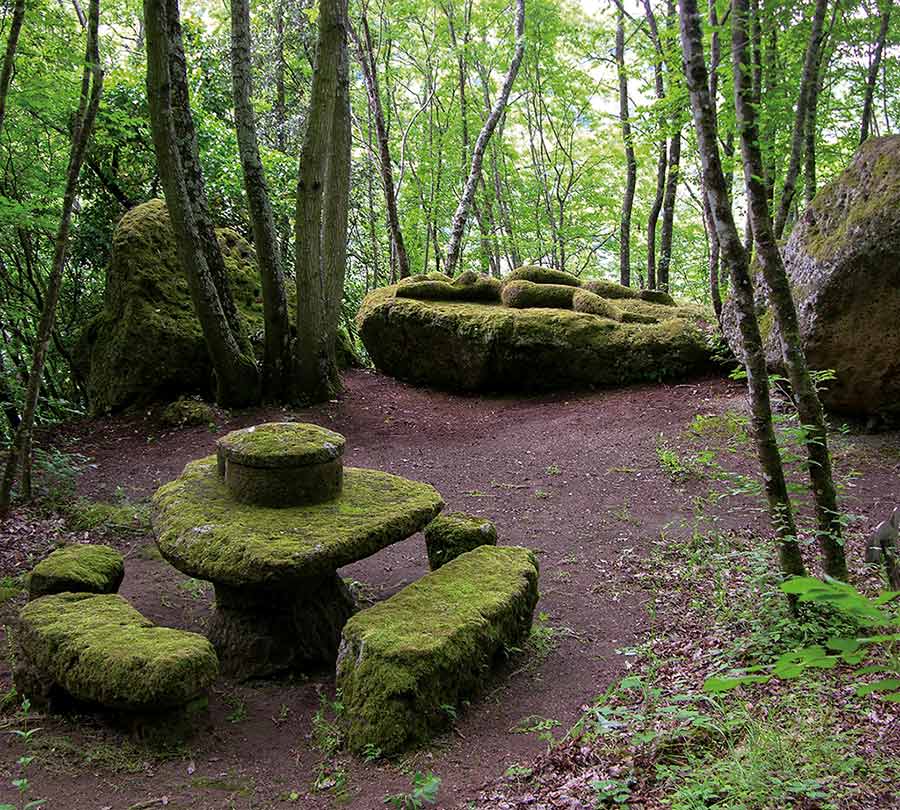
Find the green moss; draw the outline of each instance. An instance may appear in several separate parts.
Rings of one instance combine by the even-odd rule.
[[[175,427],[206,425],[215,423],[216,417],[216,412],[214,408],[200,400],[191,398],[180,398],[164,408],[160,416],[160,420],[164,425]]]
[[[505,282],[502,289],[501,298],[504,306],[514,308],[548,308],[571,309],[573,298],[577,288],[571,285],[547,283],[536,283],[528,280],[518,279]]]
[[[639,298],[639,291],[612,281],[600,279],[591,279],[582,283],[583,288],[603,298],[610,299],[634,299]]]
[[[660,321],[652,323],[619,323],[592,315],[563,309],[517,309],[494,305],[454,302],[427,302],[393,297],[393,288],[383,288],[366,296],[358,317],[361,336],[376,367],[399,378],[455,390],[531,390],[583,385],[614,386],[637,382],[679,379],[714,368],[706,337],[715,318],[703,309],[691,306],[666,307],[638,300],[622,299],[615,301],[620,309]]]
[[[400,280],[399,285],[414,284],[429,281],[451,283],[452,279],[449,275],[439,272],[433,271],[431,272],[413,274],[405,278]]]
[[[540,266],[526,265],[512,271],[503,278],[504,285],[514,281],[524,280],[539,284],[553,284],[577,287],[581,285],[581,281],[575,276],[566,272]]]
[[[486,275],[471,273],[465,273],[452,282],[432,279],[413,282],[407,281],[396,286],[396,296],[425,300],[494,301],[500,300],[500,284],[499,280]]]
[[[146,503],[133,503],[125,501],[116,504],[84,498],[79,498],[67,505],[64,510],[69,527],[81,531],[90,531],[98,528],[121,529],[140,532],[150,529],[149,510]]]
[[[235,503],[218,474],[215,456],[188,463],[181,477],[159,489],[154,497],[154,523],[160,552],[171,564],[188,575],[236,587],[290,583],[303,578],[325,575],[411,535],[429,523],[443,507],[443,500],[433,487],[378,471],[345,467],[342,495],[335,500],[306,506],[270,508]]]
[[[345,625],[337,669],[337,686],[342,692],[349,748],[358,752],[371,745],[389,754],[425,740],[450,722],[446,706],[459,707],[486,685],[492,664],[502,651],[519,645],[528,635],[538,595],[538,567],[534,555],[525,548],[484,546],[463,554],[387,600],[353,616]]]
[[[111,261],[107,273],[103,310],[89,325],[76,346],[75,359],[86,379],[93,412],[104,412],[159,399],[170,400],[183,393],[209,393],[212,369],[200,325],[194,313],[190,291],[179,263],[168,213],[162,200],[154,200],[127,211],[114,232]],[[232,292],[245,335],[255,335],[254,350],[262,356],[263,315],[259,278],[253,249],[239,234],[227,228],[217,232]],[[288,294],[295,299],[294,284],[287,283]]]
[[[493,523],[482,517],[472,516],[458,512],[438,516],[423,529],[430,569],[436,570],[446,563],[466,552],[483,545],[497,545],[497,532]]]
[[[277,423],[265,423],[230,432],[217,441],[217,449],[231,461],[248,466],[264,467],[302,466],[325,463],[339,458],[344,451],[345,439],[341,434],[310,423],[281,422]]]
[[[639,296],[641,300],[669,307],[675,306],[675,301],[669,293],[661,290],[656,290],[644,289],[639,291]]]
[[[20,615],[20,628],[17,637],[21,653],[31,674],[58,685],[78,700],[131,711],[143,711],[182,706],[195,699],[207,689],[217,676],[218,664],[214,650],[208,640],[197,634],[155,626],[118,595],[95,595],[65,593],[36,599],[25,606]]]
[[[592,314],[601,317],[607,318],[614,321],[621,322],[623,315],[623,311],[613,303],[586,289],[581,289],[576,291],[572,299],[572,307],[575,311]]]
[[[124,565],[122,555],[114,549],[107,546],[73,544],[56,550],[35,566],[29,577],[29,592],[32,599],[48,594],[62,593],[66,591],[108,594],[117,590],[124,576]]]

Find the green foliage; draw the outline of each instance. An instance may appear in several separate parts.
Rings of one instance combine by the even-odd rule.
[[[396,810],[420,810],[427,805],[436,805],[441,782],[441,778],[430,772],[426,773],[416,772],[412,780],[412,788],[409,792],[396,794],[386,797],[384,803],[389,804]]]

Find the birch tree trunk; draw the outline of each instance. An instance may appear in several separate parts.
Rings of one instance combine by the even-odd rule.
[[[477,139],[473,150],[469,174],[462,195],[451,224],[451,233],[444,270],[449,275],[454,275],[459,261],[464,231],[480,177],[485,150],[506,106],[521,63],[524,55],[525,45],[525,0],[516,0],[515,33],[516,44],[513,57],[499,94],[490,113],[487,118]]]
[[[674,218],[677,189],[680,177],[681,131],[672,136],[669,146],[668,174],[663,207],[663,217],[660,244],[660,252],[657,283],[660,289],[668,291],[674,228]]]
[[[648,216],[647,229],[647,287],[654,290],[657,286],[656,265],[656,229],[665,194],[667,161],[667,142],[665,131],[662,127],[663,115],[659,114],[661,134],[657,144],[657,177],[655,197]],[[663,73],[663,57],[656,18],[649,1],[643,0],[643,4],[650,34],[650,38],[656,54],[654,62],[654,77],[656,98],[661,103],[665,98],[665,93]]]
[[[290,401],[293,391],[294,369],[289,318],[284,282],[282,259],[268,187],[257,140],[255,115],[252,104],[252,60],[249,0],[231,0],[231,61],[236,133],[261,283],[265,329],[262,389],[264,398],[276,401]]]
[[[777,240],[782,238],[796,190],[796,182],[800,172],[806,119],[813,83],[817,81],[817,68],[828,0],[816,0],[810,35],[805,54],[801,82],[794,121],[789,162],[775,219],[774,233]]]
[[[847,570],[842,539],[842,530],[832,470],[823,411],[804,355],[796,310],[787,276],[772,226],[763,178],[763,163],[759,145],[756,107],[753,90],[748,84],[747,22],[749,14],[747,0],[732,0],[732,48],[736,119],[740,130],[746,190],[759,261],[768,287],[783,356],[793,391],[799,416],[806,432],[806,447],[809,459],[808,470],[815,502],[818,538],[827,575],[846,580]]]
[[[680,0],[680,24],[687,82],[701,160],[704,186],[708,197],[724,261],[729,269],[744,353],[752,418],[752,430],[762,470],[770,517],[779,539],[780,568],[785,576],[802,575],[805,571],[798,542],[795,522],[773,426],[765,356],[755,309],[753,288],[745,250],[735,225],[720,159],[714,112],[708,89],[708,77],[703,51],[702,29],[696,0]]]
[[[170,38],[180,26],[169,19],[169,12],[178,13],[177,5],[168,0],[144,0],[144,10],[147,56],[147,91],[150,119],[159,173],[173,230],[179,262],[186,276],[193,303],[216,376],[217,401],[224,406],[245,406],[258,400],[258,373],[255,361],[239,344],[228,318],[207,259],[207,245],[201,237],[186,179],[182,155],[191,160],[190,150],[183,148],[191,140],[188,133],[176,134],[177,122],[173,112],[172,45]],[[199,163],[194,163],[191,172],[199,171]]]
[[[88,17],[87,38],[79,104],[74,120],[61,216],[55,238],[51,273],[45,294],[35,342],[22,416],[15,434],[0,486],[0,518],[8,512],[18,465],[22,466],[22,496],[27,499],[32,495],[31,463],[33,431],[47,351],[51,340],[64,272],[70,227],[78,188],[80,173],[98,109],[102,90],[103,74],[100,62],[98,37],[99,21],[99,0],[91,0]]]

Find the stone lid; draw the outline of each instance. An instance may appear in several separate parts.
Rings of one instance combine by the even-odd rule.
[[[224,460],[249,467],[272,468],[302,467],[332,461],[342,456],[345,440],[341,434],[310,423],[274,422],[249,427],[231,432],[217,441],[217,451]]]

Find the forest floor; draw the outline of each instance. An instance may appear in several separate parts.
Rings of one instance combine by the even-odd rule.
[[[821,626],[792,627],[774,583],[764,510],[752,490],[752,449],[747,438],[743,386],[722,379],[524,398],[457,396],[414,388],[367,371],[352,371],[340,400],[299,411],[260,409],[221,415],[212,426],[164,428],[156,410],[63,425],[52,431],[45,506],[17,510],[0,531],[0,695],[4,694],[0,744],[0,803],[44,799],[49,810],[136,810],[140,808],[379,808],[390,795],[407,794],[406,808],[426,806],[410,794],[416,776],[433,774],[441,780],[437,808],[735,807],[900,808],[900,711],[872,697],[857,698],[847,674],[837,671],[714,698],[702,694],[703,679],[736,664],[769,660],[788,643],[813,639]],[[161,624],[202,632],[210,616],[212,593],[208,583],[186,578],[159,558],[147,525],[148,499],[159,485],[177,476],[187,461],[210,454],[216,437],[233,428],[287,417],[315,421],[347,436],[346,464],[380,469],[434,484],[452,509],[484,515],[497,523],[501,543],[529,546],[541,564],[541,596],[531,640],[493,684],[428,749],[392,760],[364,761],[341,752],[339,705],[330,675],[239,684],[220,680],[211,693],[209,718],[191,740],[170,750],[151,750],[92,717],[25,716],[11,687],[12,619],[21,601],[21,575],[58,542],[108,542],[127,555],[122,593],[147,617]],[[865,533],[900,501],[900,437],[895,433],[868,435],[844,430],[832,438],[846,509],[860,517],[847,538],[857,586],[877,589],[877,573],[859,564]],[[428,571],[423,538],[418,534],[342,571],[363,603],[386,598]],[[21,797],[10,787],[28,747],[27,788]],[[40,727],[26,742],[12,731]],[[114,504],[115,509],[93,507],[86,499]]]

